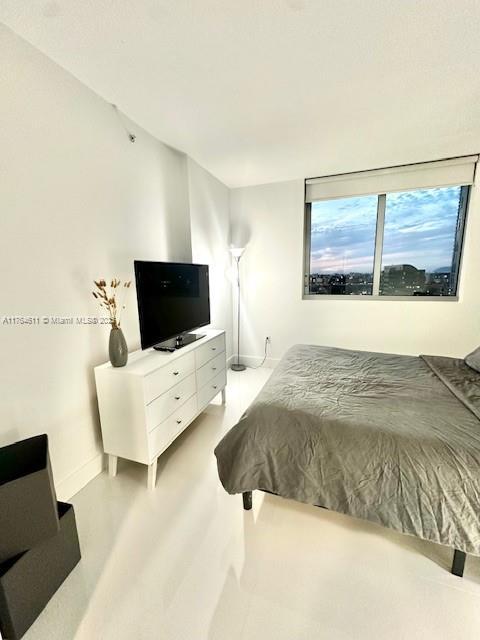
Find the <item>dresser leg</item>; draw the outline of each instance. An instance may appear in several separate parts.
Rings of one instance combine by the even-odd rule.
[[[154,489],[156,484],[157,466],[157,458],[153,463],[148,466],[148,488],[150,489]]]
[[[110,454],[108,456],[108,472],[111,477],[115,477],[117,474],[117,467],[118,457],[114,455]]]
[[[226,388],[224,387],[221,392],[221,396],[222,404],[225,405],[226,403]]]

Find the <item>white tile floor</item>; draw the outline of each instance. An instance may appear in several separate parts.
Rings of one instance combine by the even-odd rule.
[[[229,374],[228,406],[212,405],[160,459],[156,491],[146,490],[146,468],[129,463],[119,463],[119,474],[114,480],[102,473],[73,499],[84,557],[26,636],[24,640],[353,640],[476,639],[480,638],[480,559],[469,557],[464,580],[450,575],[451,550],[411,538],[345,516],[258,493],[254,495],[254,511],[243,512],[240,496],[228,496],[219,484],[212,448],[234,423],[268,377],[268,369]]]

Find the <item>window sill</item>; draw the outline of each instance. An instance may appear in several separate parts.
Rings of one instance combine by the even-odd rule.
[[[346,295],[316,294],[303,294],[302,299],[307,300],[353,300],[372,301],[417,302],[458,302],[459,298],[458,296],[393,296],[371,295]]]

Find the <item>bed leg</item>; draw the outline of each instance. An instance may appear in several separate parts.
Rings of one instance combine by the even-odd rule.
[[[454,553],[452,566],[451,573],[459,577],[463,577],[464,569],[466,558],[466,553],[455,549]]]
[[[251,510],[252,508],[252,493],[253,492],[249,491],[247,492],[243,492],[242,497],[243,495],[243,506],[244,510]]]

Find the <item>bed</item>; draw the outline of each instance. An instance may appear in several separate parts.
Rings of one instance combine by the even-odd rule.
[[[243,493],[245,509],[251,508],[251,491],[260,490],[371,521],[403,533],[454,548],[453,574],[462,575],[467,552],[480,556],[480,375],[459,359],[434,356],[412,357],[297,344],[287,352],[256,399],[238,422],[217,445],[215,452],[220,480],[228,494]]]

